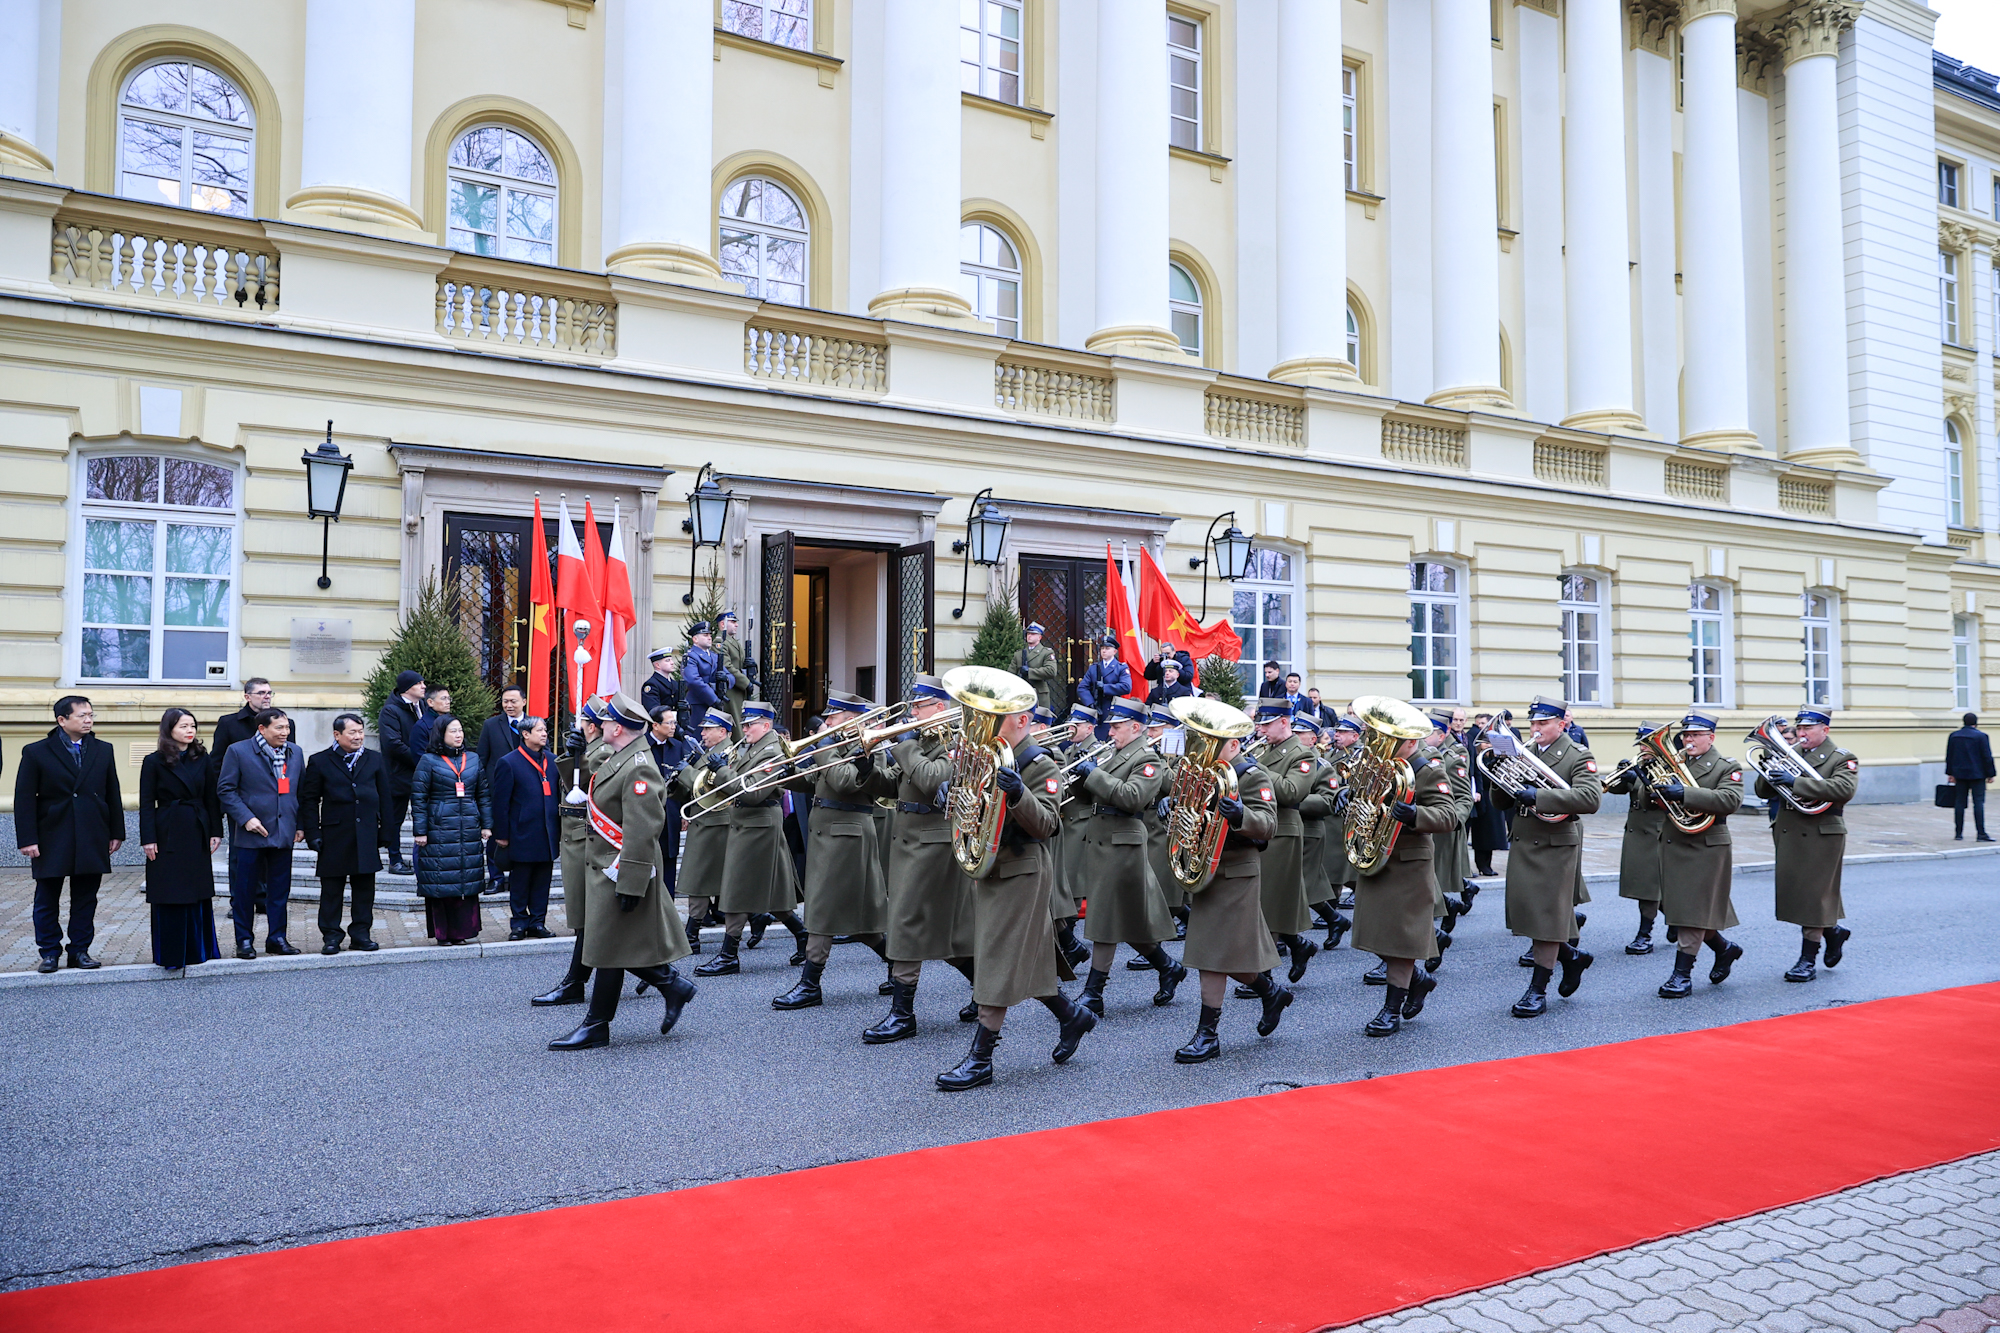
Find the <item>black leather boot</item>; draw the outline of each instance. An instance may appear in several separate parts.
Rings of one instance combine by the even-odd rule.
[[[1338,947],[1341,940],[1352,928],[1352,920],[1336,911],[1327,925],[1327,935],[1322,947],[1327,951]]]
[[[1412,982],[1406,993],[1406,999],[1402,1008],[1402,1016],[1406,1019],[1414,1019],[1422,1012],[1428,997],[1438,984],[1434,977],[1419,969],[1414,972]]]
[[[776,919],[769,913],[757,913],[750,916],[747,947],[754,949],[760,945],[769,927]]]
[[[1260,974],[1253,987],[1262,1003],[1262,1012],[1256,1027],[1257,1034],[1261,1037],[1270,1036],[1279,1025],[1284,1011],[1293,1001],[1293,991],[1276,984],[1269,972]]]
[[[1290,951],[1290,966],[1287,979],[1294,984],[1303,980],[1306,974],[1311,960],[1319,951],[1318,944],[1304,936],[1295,934],[1290,936],[1288,940]]]
[[[1455,899],[1447,896],[1444,900],[1444,911],[1438,929],[1443,936],[1448,938],[1456,925],[1461,904]]]
[[[1154,964],[1151,959],[1140,952],[1128,958],[1125,965],[1127,970],[1136,971],[1154,970]]]
[[[1190,915],[1190,908],[1183,906],[1177,906],[1169,909],[1176,923],[1176,932],[1174,938],[1178,941],[1184,941],[1187,934],[1187,928]]]
[[[603,1047],[609,1045],[609,1025],[615,1015],[624,980],[624,972],[618,969],[600,969],[592,986],[588,1008],[582,1022],[568,1034],[549,1043],[548,1049],[554,1051],[573,1051]]]
[[[1676,999],[1687,997],[1692,991],[1692,970],[1696,955],[1676,949],[1672,974],[1658,989],[1658,994],[1661,998]]]
[[[1668,943],[1677,943],[1678,939],[1678,927],[1674,925],[1670,924],[1665,928],[1664,937]]]
[[[1461,898],[1465,906],[1461,915],[1470,914],[1474,902],[1482,887],[1470,878],[1462,878]],[[1480,874],[1486,874],[1491,872],[1481,870]]]
[[[975,969],[973,960],[966,958],[946,960],[964,976],[969,986],[974,983]],[[958,1021],[967,1023],[976,1022],[979,1016],[979,1007],[975,999],[969,999],[958,1013]]]
[[[1546,989],[1553,970],[1530,964],[1534,967],[1529,985],[1523,995],[1510,1009],[1513,1016],[1521,1018],[1540,1017],[1546,1010]]]
[[[993,1078],[992,1054],[1001,1034],[978,1023],[975,1030],[970,1050],[964,1059],[954,1068],[936,1076],[936,1084],[940,1090],[949,1091],[967,1090],[991,1083]]]
[[[1532,945],[1517,958],[1518,967],[1531,968],[1536,967]]]
[[[776,920],[787,928],[795,939],[795,949],[788,961],[791,966],[801,966],[806,960],[806,953],[808,933],[800,917],[793,910],[776,914]]]
[[[772,1007],[778,1010],[792,1010],[820,1006],[824,1000],[820,982],[824,967],[823,963],[808,961],[803,966],[799,979],[793,987],[771,1001]]]
[[[697,987],[669,964],[657,967],[633,970],[634,974],[660,993],[665,1003],[662,1023],[660,1029],[662,1036],[670,1033],[679,1020],[687,1002],[697,994]]]
[[[1399,1032],[1403,1019],[1403,1012],[1409,992],[1390,984],[1387,988],[1382,1009],[1364,1027],[1364,1034],[1369,1037],[1382,1037]]]
[[[1444,951],[1448,950],[1453,945],[1453,938],[1447,929],[1437,928],[1434,932],[1434,939],[1440,958]]]
[[[1110,973],[1092,967],[1089,971],[1078,1001],[1100,1018],[1105,1014],[1104,991]]]
[[[585,986],[591,975],[591,970],[581,964],[581,956],[583,939],[580,933],[576,939],[568,969],[563,979],[552,989],[531,998],[531,1006],[542,1007],[581,1004],[586,1001]]]
[[[905,1039],[915,1034],[916,1028],[913,1011],[915,986],[896,982],[893,987],[890,1011],[884,1019],[863,1032],[862,1038],[865,1044],[883,1044]]]
[[[685,924],[685,933],[691,953],[699,955],[702,951],[702,944],[700,936],[700,928],[697,922],[691,918]]]
[[[885,979],[878,983],[878,995],[888,996],[893,994],[894,986],[893,976],[885,976]]]
[[[1094,1029],[1098,1016],[1059,990],[1053,997],[1042,997],[1041,1002],[1060,1022],[1059,1042],[1052,1050],[1053,1063],[1062,1064],[1074,1055],[1084,1035]]]
[[[1814,980],[1816,976],[1816,968],[1815,963],[1820,950],[1820,942],[1807,938],[1802,941],[1801,952],[1798,961],[1782,975],[1785,981],[1802,983]]]
[[[1220,1053],[1218,1031],[1221,1014],[1221,1008],[1202,1005],[1200,1011],[1197,1028],[1190,1041],[1174,1052],[1175,1063],[1188,1064],[1199,1063],[1216,1058]]]
[[[1825,944],[1824,949],[1824,964],[1830,969],[1837,967],[1843,956],[1845,943],[1851,938],[1852,933],[1851,929],[1836,925],[1828,928],[1824,931]]]
[[[1709,974],[1710,984],[1720,984],[1728,978],[1735,962],[1741,958],[1744,952],[1741,946],[1731,942],[1718,933],[1713,940],[1708,941],[1709,947],[1715,952],[1716,960]]]
[[[741,943],[740,937],[725,936],[718,955],[694,969],[696,976],[704,978],[741,973],[739,954]]]
[[[1561,967],[1561,979],[1557,987],[1559,995],[1565,998],[1572,996],[1580,986],[1583,973],[1594,963],[1594,955],[1565,944],[1559,952],[1559,959]]]
[[[1075,931],[1076,918],[1066,918],[1058,923],[1057,936],[1059,948],[1073,969],[1089,960],[1091,946],[1077,938]]]
[[[1172,959],[1159,944],[1154,944],[1147,953],[1159,975],[1159,985],[1153,997],[1154,1006],[1165,1006],[1171,1004],[1179,986],[1187,977],[1188,969],[1182,964]]]
[[[1625,946],[1625,952],[1629,955],[1639,956],[1648,955],[1653,952],[1654,946],[1649,925],[1642,923],[1632,941]]]
[[[1385,960],[1378,960],[1377,964],[1363,975],[1363,982],[1368,985],[1387,985],[1387,965]]]

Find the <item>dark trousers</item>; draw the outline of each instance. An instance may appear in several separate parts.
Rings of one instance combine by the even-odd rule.
[[[399,792],[392,790],[387,813],[386,827],[390,830],[392,841],[388,849],[393,862],[401,862],[405,860],[403,851],[402,830],[404,822],[408,815],[412,799],[411,793],[407,790]]]
[[[43,957],[54,958],[64,951],[64,939],[60,918],[60,901],[64,878],[35,879],[32,921],[38,951]],[[98,874],[69,875],[70,893],[70,911],[68,921],[68,950],[71,954],[86,953],[94,940],[94,915],[102,876]]]
[[[508,879],[511,914],[510,930],[522,930],[531,927],[545,928],[554,867],[553,861],[522,862],[517,860],[512,866]]]
[[[1964,828],[1967,803],[1969,797],[1973,810],[1976,833],[1984,836],[1987,831],[1984,818],[1986,786],[1984,780],[1959,779],[1955,782],[1954,813],[1955,834],[1962,835]]]
[[[265,899],[267,922],[267,940],[272,937],[288,938],[288,906],[293,855],[290,847],[277,848],[238,846],[231,850],[231,916],[238,945],[253,944],[255,939],[255,902],[260,893]]]
[[[666,803],[666,823],[661,836],[662,859],[661,864],[665,890],[670,899],[676,895],[678,854],[681,838],[681,802],[669,799]]]
[[[487,839],[484,845],[484,852],[488,878],[488,891],[497,893],[502,887],[510,882],[510,874],[500,866],[498,856],[502,850],[494,839]]]
[[[341,921],[344,892],[351,883],[351,920],[348,934],[358,941],[371,939],[375,890],[375,873],[340,876],[320,876],[321,891],[318,912],[318,925],[325,943],[338,943],[342,938]]]

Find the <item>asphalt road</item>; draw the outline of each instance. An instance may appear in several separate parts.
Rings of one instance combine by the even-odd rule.
[[[706,982],[672,1037],[658,1036],[659,1000],[627,996],[609,1049],[563,1056],[544,1050],[582,1011],[530,1009],[526,999],[560,972],[552,957],[322,970],[157,984],[0,990],[0,1013],[15,1050],[0,1077],[0,1113],[10,1127],[0,1160],[0,1289],[74,1280],[252,1250],[612,1198],[1329,1082],[1629,1039],[2000,978],[1989,913],[2000,896],[2000,860],[1850,866],[1844,891],[1855,937],[1841,968],[1804,987],[1780,980],[1797,951],[1795,928],[1773,924],[1770,875],[1740,875],[1735,892],[1746,956],[1728,984],[1708,986],[1705,953],[1692,999],[1656,999],[1670,956],[1626,957],[1635,906],[1600,895],[1583,941],[1599,958],[1579,995],[1531,1022],[1506,1013],[1525,981],[1494,890],[1461,925],[1424,1016],[1391,1040],[1361,1037],[1382,993],[1358,982],[1370,958],[1346,948],[1318,957],[1277,1035],[1256,1038],[1254,1001],[1229,1001],[1221,1060],[1188,1068],[1170,1062],[1197,1018],[1192,979],[1171,1008],[1153,1008],[1151,973],[1113,972],[1109,1015],[1067,1067],[1048,1063],[1055,1022],[1037,1005],[1014,1011],[992,1088],[940,1094],[930,1080],[964,1054],[970,1031],[953,1017],[968,990],[957,974],[933,964],[918,995],[919,1036],[888,1047],[863,1047],[857,1033],[883,1013],[879,963],[857,946],[836,950],[824,1008],[780,1014],[767,1005],[794,977],[782,931],[749,954],[745,974]]]

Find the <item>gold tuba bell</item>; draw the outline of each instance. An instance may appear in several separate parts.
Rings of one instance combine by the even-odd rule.
[[[1217,866],[1228,827],[1218,808],[1222,799],[1237,792],[1235,769],[1219,757],[1227,741],[1248,735],[1255,727],[1251,719],[1239,710],[1210,697],[1186,697],[1173,700],[1168,707],[1188,732],[1187,747],[1173,778],[1167,818],[1169,867],[1176,882],[1193,890],[1205,884]]]
[[[1687,789],[1698,786],[1678,751],[1678,739],[1670,736],[1668,727],[1662,726],[1634,742],[1640,753],[1637,763],[1642,781],[1653,788],[1675,782]],[[1704,832],[1715,824],[1715,815],[1693,812],[1684,803],[1671,801],[1654,791],[1654,796],[1664,808],[1668,818],[1680,832],[1691,835]]]
[[[1389,815],[1394,802],[1408,801],[1414,793],[1414,774],[1409,764],[1395,756],[1403,741],[1427,737],[1433,728],[1428,718],[1411,704],[1386,696],[1363,696],[1354,700],[1350,709],[1365,726],[1362,741],[1354,749],[1361,752],[1346,776],[1345,784],[1351,792],[1346,809],[1345,845],[1350,862],[1360,875],[1373,875],[1386,866],[1403,826]]]
[[[948,802],[954,856],[964,873],[974,879],[986,877],[994,866],[1008,804],[995,779],[998,769],[1014,767],[1012,748],[998,737],[1000,722],[1007,716],[1034,708],[1038,695],[1027,682],[1007,672],[983,666],[960,666],[943,674],[941,683],[960,708]]]

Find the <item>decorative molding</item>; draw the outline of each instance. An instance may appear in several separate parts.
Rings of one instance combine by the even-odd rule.
[[[1770,89],[1770,76],[1783,65],[1784,48],[1781,41],[1764,30],[1761,25],[1741,24],[1737,28],[1738,86],[1744,90],[1768,96]]]
[[[1670,54],[1671,36],[1679,19],[1679,6],[1675,0],[1626,0],[1628,43],[1632,49],[1643,49],[1664,57]]]
[[[1959,253],[1968,252],[1980,238],[1978,229],[1973,226],[1949,220],[1940,220],[1938,228],[1939,245],[1941,249]]]
[[[1514,0],[1518,6],[1534,9],[1552,17],[1559,17],[1559,11],[1558,0]]]
[[[1858,0],[1802,0],[1761,25],[1784,47],[1783,63],[1787,66],[1801,59],[1822,55],[1837,55],[1840,34],[1854,25],[1862,6]]]
[[[1681,0],[1680,9],[1680,26],[1684,27],[1698,19],[1713,14],[1725,14],[1735,18],[1737,11],[1737,0]]]
[[[1946,394],[1944,400],[1946,417],[1956,416],[1969,426],[1976,420],[1976,399],[1973,394]]]

